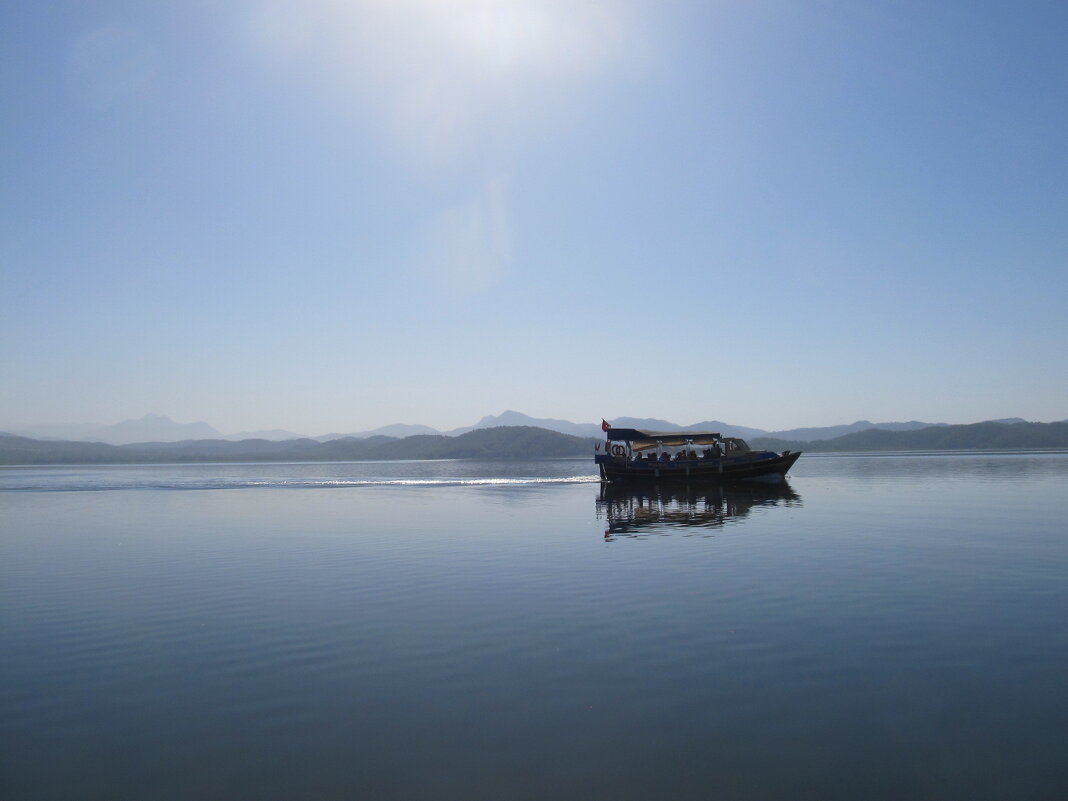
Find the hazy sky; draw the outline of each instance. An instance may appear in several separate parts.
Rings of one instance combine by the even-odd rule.
[[[114,422],[151,411],[229,431],[281,427],[312,435],[409,421],[448,429],[509,408],[539,416],[591,421],[623,415],[661,417],[683,424],[710,419],[770,429],[868,419],[967,422],[1013,415],[1046,422],[1068,416],[1068,2],[980,2],[509,0],[303,0],[299,2],[15,2],[0,4],[0,427],[52,422]]]

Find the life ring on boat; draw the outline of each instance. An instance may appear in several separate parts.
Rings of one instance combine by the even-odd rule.
[[[610,451],[611,455],[618,457],[625,456],[626,450],[624,446],[620,444],[616,444],[611,446]]]

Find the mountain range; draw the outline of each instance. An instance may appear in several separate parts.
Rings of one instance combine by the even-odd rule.
[[[100,442],[113,445],[153,442],[163,443],[212,439],[238,441],[251,439],[273,441],[308,439],[323,442],[347,438],[364,439],[381,436],[403,438],[419,435],[456,437],[473,431],[506,426],[535,427],[577,437],[600,437],[602,433],[600,423],[579,423],[553,418],[537,418],[509,409],[499,415],[487,415],[473,425],[442,432],[425,425],[393,424],[371,430],[343,433],[331,433],[312,437],[282,429],[247,431],[224,435],[206,422],[179,423],[166,416],[153,414],[111,425],[68,424],[10,428],[7,433],[36,439],[84,442]],[[892,431],[908,431],[949,424],[914,421],[873,423],[864,419],[845,425],[770,431],[713,420],[706,420],[684,425],[653,418],[618,417],[608,422],[615,427],[667,431],[690,430],[715,431],[724,435],[749,439],[763,437],[797,443],[833,439],[840,436],[872,429]],[[988,422],[1010,423],[1025,422],[1018,417]]]
[[[590,457],[599,439],[575,436],[532,426],[504,426],[472,430],[456,436],[422,434],[401,438],[378,436],[362,438],[348,437],[321,442],[308,438],[274,442],[264,439],[247,439],[235,442],[222,439],[188,440],[177,442],[149,442],[116,446],[98,442],[46,441],[0,433],[0,464],[172,463],[177,462],[286,461],[349,461],[394,459],[531,458]],[[1017,423],[989,422],[966,425],[929,426],[923,429],[899,431],[869,429],[806,444],[757,437],[749,440],[752,447],[776,450],[792,449],[824,452],[1068,448],[1068,421],[1053,423]]]
[[[532,427],[502,427],[475,430],[455,437],[440,435],[416,435],[401,439],[384,436],[361,438],[348,437],[321,442],[308,438],[275,442],[262,439],[248,439],[236,442],[220,439],[136,443],[118,446],[97,442],[40,440],[0,433],[0,464],[164,463],[189,462],[262,461],[344,461],[398,459],[484,458],[553,458],[590,455],[593,451],[592,440]]]

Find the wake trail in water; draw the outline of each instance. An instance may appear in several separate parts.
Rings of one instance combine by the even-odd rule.
[[[137,490],[226,490],[378,488],[391,487],[420,488],[477,487],[499,488],[598,483],[600,479],[595,475],[565,477],[525,477],[387,478],[277,478],[265,479],[221,478],[180,481],[105,481],[21,483],[6,486],[0,485],[0,492],[83,492]]]

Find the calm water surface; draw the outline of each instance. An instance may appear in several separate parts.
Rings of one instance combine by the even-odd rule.
[[[735,486],[701,491],[603,492],[588,461],[200,465],[0,468],[0,798],[15,799],[531,799],[1068,798],[1068,625],[1068,453],[801,457],[787,484]]]

